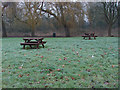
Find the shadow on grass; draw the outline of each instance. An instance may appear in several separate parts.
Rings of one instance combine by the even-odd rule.
[[[39,46],[39,48],[35,48],[37,47],[35,46],[31,48],[29,47],[31,46],[27,46],[26,45],[25,50],[37,49],[39,49],[43,48],[43,47],[44,46]],[[44,48],[48,48],[48,46],[45,46]],[[22,47],[19,49],[24,49]]]

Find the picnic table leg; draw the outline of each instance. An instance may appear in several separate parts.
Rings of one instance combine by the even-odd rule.
[[[31,47],[33,46],[29,45],[31,49],[33,48]]]
[[[37,46],[37,50],[39,47],[39,43]]]
[[[25,45],[23,45],[23,49],[25,49]]]
[[[96,39],[95,36],[94,39]]]
[[[41,43],[44,49],[44,43],[41,39]]]
[[[42,44],[42,45],[44,49],[44,44]]]
[[[89,41],[91,39],[90,35],[89,37]]]

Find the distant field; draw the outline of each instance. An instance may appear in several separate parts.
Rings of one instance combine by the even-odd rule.
[[[20,42],[23,42],[22,38],[3,38],[2,41],[2,46],[3,44],[2,51],[2,87],[5,88],[25,88],[23,87],[32,88],[36,87],[39,88],[92,88],[90,87],[98,88],[117,88],[118,86],[118,38],[116,37],[99,37],[98,36],[96,40],[85,40],[84,41],[82,37],[77,37],[73,38],[45,38],[45,41],[47,41],[47,43],[44,48],[40,47],[40,49],[29,49],[29,47],[26,49],[22,49],[22,46],[20,46]]]

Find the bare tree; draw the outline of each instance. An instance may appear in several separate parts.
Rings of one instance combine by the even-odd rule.
[[[41,13],[40,9],[41,5],[41,3],[37,2],[25,2],[23,3],[19,3],[17,9],[17,13],[16,17],[19,21],[27,23],[31,28],[31,36],[35,36],[35,29],[37,25],[37,24],[41,22],[41,18],[40,20],[42,14]]]
[[[84,16],[84,10],[82,8],[81,3],[74,3],[66,2],[62,3],[64,2],[60,2],[58,3],[44,3],[44,4],[43,6],[43,2],[42,5],[41,10],[44,12],[49,14],[55,17],[58,22],[62,24],[65,30],[65,34],[67,38],[68,37],[70,36],[70,31],[69,26],[70,28],[70,22],[72,26],[76,20],[77,21],[79,19],[80,15]],[[47,7],[44,7],[46,6],[47,4]]]
[[[104,8],[104,12],[105,20],[108,25],[108,36],[111,36],[111,31],[112,27],[116,22],[118,19],[119,15],[118,12],[119,14],[118,3],[116,2],[102,2]]]

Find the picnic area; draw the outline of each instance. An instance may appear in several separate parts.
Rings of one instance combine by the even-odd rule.
[[[102,2],[79,2],[75,0],[70,0],[64,1],[60,0],[55,0],[55,2],[50,1],[48,2],[44,0],[39,2],[39,0],[35,1],[35,0],[27,2],[23,0],[18,2],[7,2],[3,0],[0,4],[1,10],[1,14],[0,39],[0,61],[1,59],[0,67],[1,71],[0,76],[0,89],[6,90],[13,89],[18,89],[22,90],[31,89],[50,89],[54,88],[59,89],[85,89],[105,89],[118,90],[119,84],[119,66],[118,61],[120,48],[119,45],[120,34],[119,36],[120,24],[120,13],[119,15],[120,7],[120,2],[108,2],[110,1]]]

